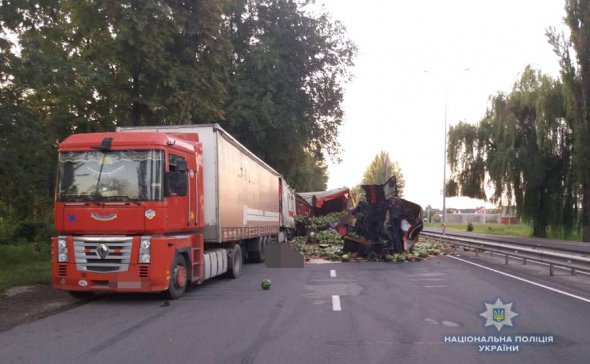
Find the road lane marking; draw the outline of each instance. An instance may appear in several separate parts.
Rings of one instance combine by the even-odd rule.
[[[330,277],[335,278],[336,276],[336,271],[334,270],[330,270]]]
[[[410,278],[410,280],[415,281],[445,281],[449,279],[444,278]]]
[[[341,311],[341,307],[340,298],[338,295],[332,295],[332,301],[333,311]]]
[[[460,325],[460,324],[450,321],[442,321],[442,323],[444,326],[451,327],[459,327]]]
[[[445,288],[448,286],[444,285],[428,285],[423,287],[427,288]]]
[[[449,257],[484,269],[509,277],[531,284],[542,288],[574,298],[585,302],[590,303],[590,299],[585,298],[577,295],[548,286],[532,281],[504,272],[488,267],[459,258],[449,255]]]
[[[433,319],[429,318],[425,318],[425,321],[430,324],[434,325],[438,325],[439,323],[439,322]]]

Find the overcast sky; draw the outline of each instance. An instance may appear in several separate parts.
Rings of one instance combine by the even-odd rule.
[[[559,64],[545,36],[546,29],[551,26],[563,30],[564,1],[512,0],[450,0],[396,1],[388,0],[318,0],[334,18],[346,26],[350,38],[357,44],[359,51],[354,70],[355,78],[346,88],[344,104],[345,116],[339,139],[342,146],[342,163],[329,165],[329,188],[360,184],[364,170],[379,151],[384,150],[400,165],[406,182],[405,198],[425,206],[442,207],[445,94],[446,89],[447,115],[449,126],[463,120],[474,123],[481,119],[487,108],[489,96],[501,91],[508,92],[526,65],[530,64],[553,76],[559,76]],[[447,202],[447,207],[466,207]]]

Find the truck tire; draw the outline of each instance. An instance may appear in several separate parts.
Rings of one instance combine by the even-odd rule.
[[[181,255],[176,255],[172,268],[170,277],[169,286],[167,292],[167,296],[171,299],[177,299],[185,293],[187,287],[188,281],[187,263],[185,258]]]
[[[237,278],[241,275],[242,271],[243,261],[243,257],[240,245],[236,243],[230,251],[229,260],[229,264],[227,276],[231,278]]]
[[[268,236],[264,236],[256,239],[250,243],[256,245],[254,250],[248,252],[248,256],[249,256],[251,262],[256,263],[260,263],[265,261],[265,252],[267,243],[270,237]]]

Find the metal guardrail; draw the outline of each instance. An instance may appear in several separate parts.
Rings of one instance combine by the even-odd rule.
[[[524,265],[529,261],[549,264],[549,275],[553,275],[555,267],[563,267],[571,270],[571,274],[574,276],[576,271],[590,272],[590,257],[586,254],[582,254],[578,252],[572,252],[554,249],[528,246],[523,244],[492,241],[476,237],[470,237],[427,231],[422,231],[420,235],[426,237],[445,243],[453,244],[474,249],[476,256],[482,251],[487,251],[496,254],[500,254],[505,256],[505,264],[509,264],[510,257],[522,259]]]
[[[504,243],[515,244],[519,245],[565,252],[570,253],[578,253],[581,255],[585,255],[590,256],[590,243],[577,242],[542,238],[504,235],[497,235],[491,234],[470,232],[451,229],[447,229],[445,234],[455,236],[481,239],[486,241]],[[439,228],[424,228],[423,232],[440,233],[444,230]]]

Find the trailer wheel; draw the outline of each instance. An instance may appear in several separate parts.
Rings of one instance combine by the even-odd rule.
[[[249,256],[251,261],[255,263],[260,263],[265,261],[265,252],[267,243],[270,237],[268,236],[265,236],[258,238],[250,243],[255,244],[255,250],[248,253]]]
[[[186,261],[184,257],[180,255],[176,255],[170,276],[169,289],[168,287],[167,296],[171,299],[177,299],[185,293],[187,286],[188,279],[187,270],[187,265]]]
[[[237,278],[242,274],[243,258],[241,248],[239,244],[235,244],[232,249],[230,253],[229,260],[229,269],[227,275],[231,278]]]

